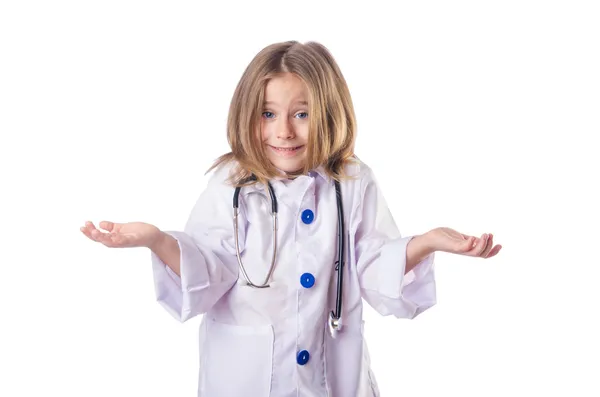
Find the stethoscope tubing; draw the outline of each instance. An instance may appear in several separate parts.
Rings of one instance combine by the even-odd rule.
[[[338,217],[338,259],[336,263],[337,279],[336,304],[335,310],[330,313],[329,325],[333,336],[341,327],[342,308],[343,294],[343,276],[345,243],[344,217],[340,181],[334,180],[335,185]],[[274,270],[277,247],[277,221],[278,203],[272,185],[268,181],[268,189],[271,200],[271,210],[273,218],[273,252],[271,266],[268,274],[263,284],[254,284],[248,276],[243,265],[239,248],[238,225],[239,197],[241,186],[237,186],[234,192],[233,200],[234,220],[234,229],[236,250],[239,266],[243,276],[246,280],[248,286],[259,288],[268,288],[270,279]],[[247,179],[242,181],[241,185],[257,179],[253,174]]]

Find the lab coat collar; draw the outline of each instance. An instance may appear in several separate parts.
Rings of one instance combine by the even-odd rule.
[[[318,177],[320,177],[326,180],[330,178],[329,177],[325,171],[325,169],[322,165],[308,172],[308,176],[313,178]],[[281,179],[287,179],[286,176],[285,171],[283,171],[279,169],[277,169],[281,174],[282,175]],[[302,174],[301,176],[298,177],[302,177]]]
[[[329,175],[326,172],[324,166],[320,166],[310,171],[309,171],[307,175],[300,175],[295,179],[308,178],[306,177],[313,178],[320,178],[326,181],[330,179]],[[281,178],[276,178],[275,181],[271,181],[271,184],[280,182],[284,185],[287,185],[281,181],[287,179],[284,171],[278,169],[279,172],[281,172]],[[255,183],[247,187],[249,188],[254,187],[255,190],[264,190],[264,186],[260,183]]]
[[[280,170],[282,174],[282,178],[277,178],[270,181],[280,202],[285,203],[288,196],[293,195],[297,192],[299,184],[304,185],[302,181],[308,178],[315,179],[321,179],[328,182],[330,178],[325,171],[324,166],[320,166],[310,171],[309,171],[307,175],[300,175],[293,181],[285,181],[284,172]],[[267,195],[265,187],[262,183],[255,183],[241,189],[241,194],[243,197],[249,194],[258,192]]]
[[[323,166],[319,166],[319,167],[309,172],[309,176],[313,176],[314,177],[318,176],[324,179],[324,180],[328,180],[330,178],[328,174],[325,172],[325,168]]]

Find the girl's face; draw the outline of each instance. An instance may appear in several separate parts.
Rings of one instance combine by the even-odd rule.
[[[282,171],[291,173],[301,169],[304,165],[306,157],[306,146],[308,139],[309,126],[308,103],[308,91],[302,80],[290,73],[285,73],[268,81],[265,91],[265,100],[261,120],[262,139],[268,157],[275,167]]]

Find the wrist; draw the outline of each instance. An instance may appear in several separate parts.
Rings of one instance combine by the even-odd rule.
[[[156,234],[150,241],[147,245],[147,247],[151,250],[156,252],[163,244],[167,235],[167,234],[160,230],[159,229],[157,233]]]
[[[413,236],[408,243],[406,250],[406,260],[405,273],[408,273],[410,271],[420,263],[428,256],[436,251],[433,249],[431,235],[427,233],[420,235]]]
[[[434,241],[432,237],[431,232],[426,232],[426,233],[419,235],[414,236],[410,241],[409,245],[413,245],[411,249],[416,257],[420,260],[419,261],[423,259],[436,251]]]

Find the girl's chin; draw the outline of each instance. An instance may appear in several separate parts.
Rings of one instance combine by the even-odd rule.
[[[273,165],[280,171],[288,175],[298,175],[302,173],[304,167],[304,163],[297,161],[291,162],[273,161]]]

